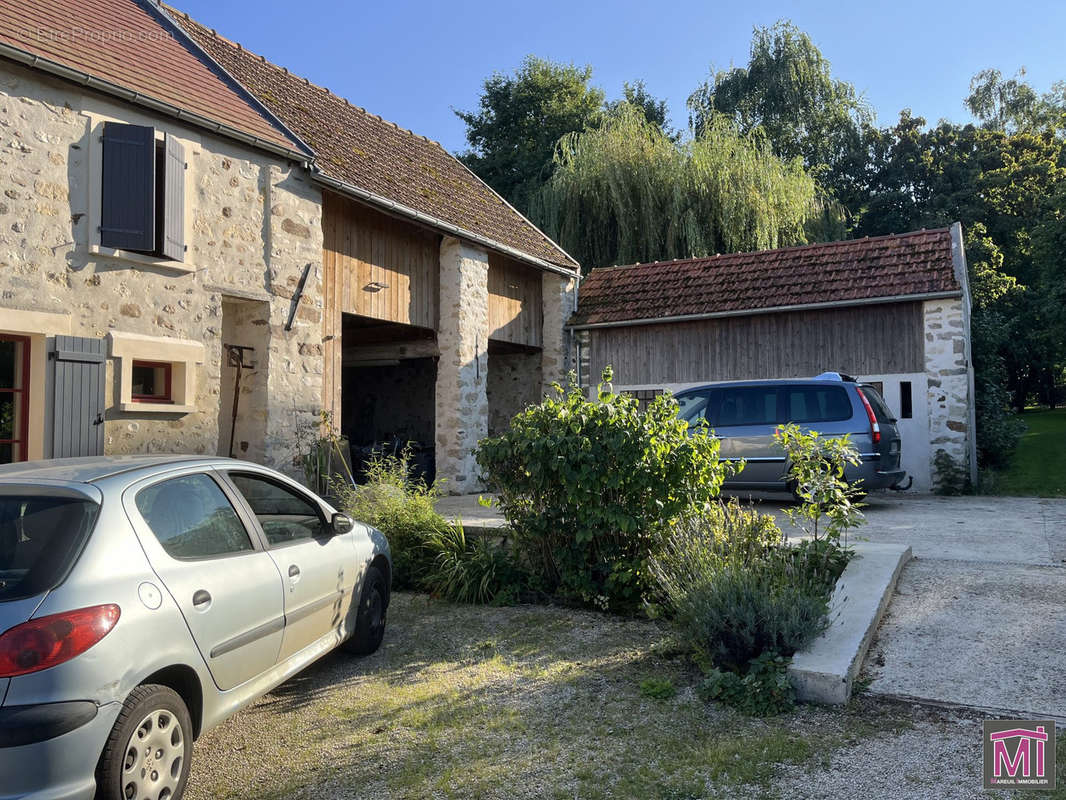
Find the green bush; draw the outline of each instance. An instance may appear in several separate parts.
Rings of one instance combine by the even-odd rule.
[[[744,674],[711,668],[707,670],[706,677],[696,690],[704,700],[719,700],[746,714],[754,716],[768,716],[787,712],[795,707],[795,692],[787,673],[789,659],[769,653],[764,654],[750,661]]]
[[[968,494],[972,494],[974,490],[970,478],[970,474],[964,465],[941,448],[937,450],[934,459],[934,468],[933,472],[934,484],[934,492],[939,495],[948,496],[956,496]]]
[[[467,538],[461,523],[430,534],[425,543],[426,549],[432,556],[434,562],[423,579],[424,588],[441,598],[457,602],[483,604],[508,605],[517,602],[527,582],[523,571],[518,568],[503,542],[494,542],[483,537]]]
[[[831,580],[822,554],[808,558],[809,550],[794,550],[784,545],[771,517],[741,508],[735,501],[721,504],[714,514],[685,520],[664,537],[660,549],[650,564],[665,606],[703,664],[741,673],[753,659],[765,653],[790,656],[825,628]]]
[[[610,369],[606,369],[595,399],[589,400],[582,389],[572,384],[515,416],[505,434],[481,441],[476,456],[484,476],[500,494],[499,504],[515,532],[517,544],[535,579],[550,593],[618,611],[638,610],[647,586],[646,563],[659,536],[680,516],[704,508],[718,493],[726,467],[718,462],[718,441],[703,430],[690,435],[686,423],[677,417],[677,403],[669,396],[659,396],[642,412],[636,399],[609,390]]]
[[[392,555],[395,587],[399,589],[421,588],[422,582],[433,566],[434,554],[425,545],[430,537],[443,534],[450,528],[449,523],[435,511],[434,504],[439,495],[435,488],[411,477],[409,454],[405,452],[399,456],[382,455],[371,458],[366,470],[367,483],[357,487],[345,482],[333,485],[339,507],[356,520],[376,527],[388,537]]]
[[[640,692],[642,696],[652,699],[664,700],[673,698],[676,694],[676,689],[670,679],[666,678],[649,678],[644,680],[640,684]]]

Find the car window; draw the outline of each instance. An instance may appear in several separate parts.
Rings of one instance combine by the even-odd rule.
[[[49,590],[66,574],[96,518],[100,506],[92,502],[72,498],[0,493],[0,602],[33,596]]]
[[[262,528],[270,545],[279,545],[323,535],[325,527],[316,504],[292,490],[279,484],[261,477],[248,474],[230,474],[229,477],[247,501]]]
[[[852,416],[852,408],[846,390],[841,387],[825,387],[796,386],[783,389],[785,396],[786,419],[790,422],[801,423],[812,423],[847,420]]]
[[[713,421],[713,416],[710,412],[714,404],[711,390],[705,390],[680,395],[676,398],[679,406],[678,416],[688,422],[690,426],[695,426],[705,419],[709,422]]]
[[[721,407],[718,417],[718,427],[724,427],[738,425],[771,425],[777,423],[777,388],[771,387],[740,387],[723,389]]]
[[[873,386],[862,386],[857,388],[866,398],[870,404],[877,420],[881,424],[895,423],[896,420],[887,406],[880,393]]]
[[[137,494],[135,503],[141,515],[165,551],[176,559],[201,559],[252,550],[253,546],[246,530],[223,491],[209,475],[194,474],[166,480],[143,489]]]

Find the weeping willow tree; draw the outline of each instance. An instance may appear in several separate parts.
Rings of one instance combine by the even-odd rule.
[[[754,135],[740,135],[732,122],[723,117],[712,120],[695,139],[683,142],[672,140],[635,108],[621,107],[598,127],[562,137],[555,150],[553,176],[533,198],[531,213],[537,223],[586,267],[668,259],[771,248],[804,242],[805,222],[820,209],[816,185],[798,159],[786,163],[774,155],[767,143]]]

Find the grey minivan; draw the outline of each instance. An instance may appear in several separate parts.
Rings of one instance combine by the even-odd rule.
[[[185,456],[128,456],[33,462],[0,466],[0,798],[52,800],[143,798],[179,800],[188,779],[192,740],[337,646],[357,654],[373,652],[383,639],[392,560],[383,534],[348,518],[283,474],[245,461]]]
[[[887,488],[899,488],[906,475],[900,464],[902,442],[896,422],[877,389],[840,373],[829,372],[810,379],[769,380],[722,383],[687,389],[676,394],[681,416],[692,428],[706,424],[721,441],[720,455],[723,460],[745,462],[744,468],[724,484],[726,489],[789,490],[785,453],[774,441],[774,433],[780,425],[791,422],[828,436],[849,435],[862,460],[858,466],[847,465],[844,477],[863,492]]]

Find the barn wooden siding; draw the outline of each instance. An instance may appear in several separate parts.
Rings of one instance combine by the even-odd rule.
[[[340,412],[342,313],[355,314],[376,319],[436,329],[439,317],[439,235],[377,212],[346,198],[325,191],[323,214],[323,327],[324,350],[323,403],[336,416]]]
[[[494,340],[533,347],[541,347],[543,327],[542,277],[539,271],[495,253],[490,253],[488,277],[488,316],[489,338]]]
[[[811,311],[753,315],[683,322],[590,329],[591,377],[596,381],[605,365],[613,365],[615,383],[621,386],[771,378],[810,377],[828,370],[870,375],[920,372],[924,371],[924,318],[920,301]]]

